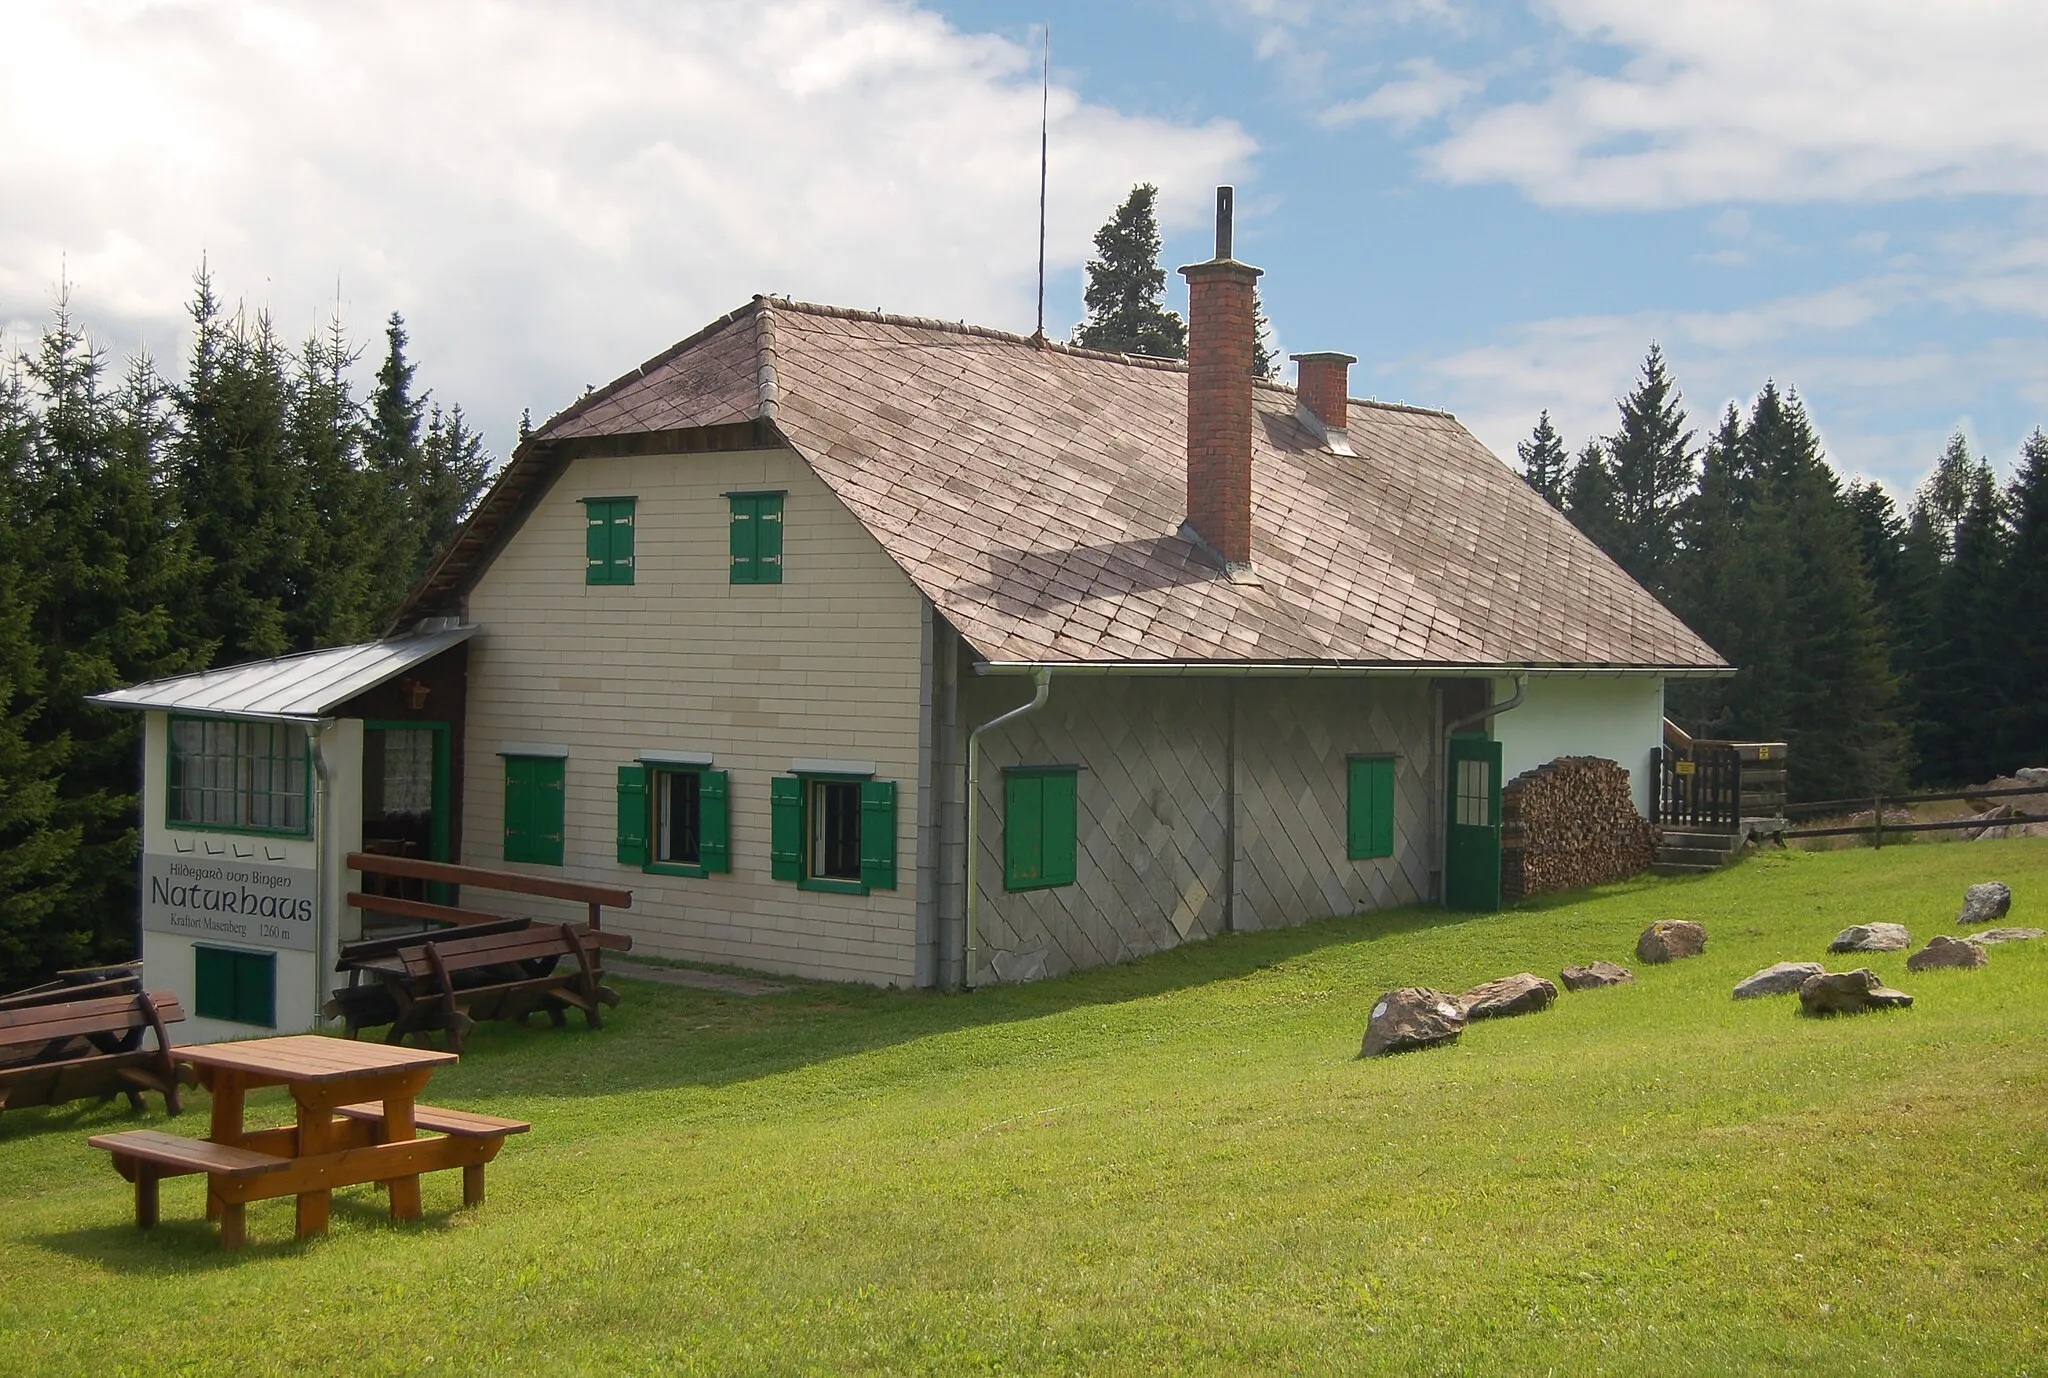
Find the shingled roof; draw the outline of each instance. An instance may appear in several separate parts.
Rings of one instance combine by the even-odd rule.
[[[1255,389],[1253,583],[1230,578],[1209,550],[1183,532],[1187,372],[1181,363],[1103,354],[964,325],[758,298],[560,414],[527,439],[441,562],[409,599],[401,621],[443,610],[474,579],[554,469],[575,453],[663,453],[784,442],[799,453],[965,639],[992,663],[1188,662],[1463,668],[1615,668],[1725,674],[1721,658],[1564,520],[1447,413],[1372,402],[1350,404],[1350,455],[1334,452],[1298,417],[1293,390],[1263,383]]]

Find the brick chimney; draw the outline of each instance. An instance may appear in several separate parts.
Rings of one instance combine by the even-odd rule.
[[[1187,520],[1197,536],[1221,555],[1228,570],[1246,571],[1251,563],[1251,472],[1253,429],[1253,368],[1255,352],[1255,285],[1263,271],[1231,258],[1233,187],[1218,187],[1215,258],[1179,269],[1189,282],[1190,300],[1187,441]]]
[[[1354,356],[1333,352],[1291,354],[1298,367],[1297,393],[1299,402],[1328,430],[1343,431],[1348,430],[1348,367],[1357,361]]]

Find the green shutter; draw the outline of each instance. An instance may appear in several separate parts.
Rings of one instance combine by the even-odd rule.
[[[1348,760],[1347,819],[1347,855],[1352,859],[1372,859],[1392,856],[1394,851],[1394,759],[1390,757],[1355,757]]]
[[[753,524],[756,529],[755,582],[762,584],[780,584],[783,580],[784,498],[776,493],[756,499],[756,516]]]
[[[245,1024],[274,1028],[276,1024],[275,1011],[275,957],[271,953],[235,953],[235,1020]]]
[[[235,1019],[235,952],[200,946],[193,949],[195,972],[195,989],[194,1012],[200,1018],[231,1020]]]
[[[1077,877],[1077,774],[1071,770],[1044,776],[1042,831],[1044,845],[1042,859],[1043,883],[1047,885],[1075,884]]]
[[[644,866],[649,860],[648,837],[648,771],[643,764],[619,766],[617,774],[617,860],[621,865]]]
[[[758,582],[759,522],[757,518],[757,500],[750,497],[731,497],[730,502],[730,584],[749,584]]]
[[[727,772],[706,770],[699,775],[699,793],[700,863],[708,873],[730,872],[729,817],[729,776]]]
[[[613,499],[609,506],[609,543],[610,583],[629,585],[635,583],[635,560],[636,498]]]
[[[795,882],[801,879],[803,827],[802,780],[792,776],[778,776],[771,779],[771,875],[774,880]]]
[[[566,815],[565,762],[558,757],[534,760],[535,773],[536,861],[545,864],[559,866],[564,864],[565,819]]]
[[[861,882],[872,889],[896,889],[896,844],[897,840],[896,785],[893,781],[869,781],[860,784],[861,814]]]
[[[529,860],[528,851],[533,830],[531,815],[531,762],[525,758],[504,758],[505,788],[503,857],[507,862]]]
[[[603,500],[586,500],[586,583],[592,585],[609,584],[611,580],[610,504]]]
[[[1006,773],[1004,819],[1005,889],[1035,888],[1043,878],[1043,797],[1045,780],[1043,776]]]

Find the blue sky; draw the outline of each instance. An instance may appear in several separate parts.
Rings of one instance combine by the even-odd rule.
[[[1265,301],[1283,348],[1351,351],[1356,392],[1453,409],[1504,458],[1546,406],[1573,443],[1605,430],[1649,342],[1663,344],[1700,429],[1771,377],[1805,395],[1838,466],[1907,490],[1958,426],[2003,469],[2048,408],[2048,134],[2035,66],[2048,41],[2048,8],[2033,0],[1502,0],[1127,0],[1121,4],[940,0],[364,0],[324,7],[279,0],[13,0],[0,80],[0,339],[27,342],[67,281],[75,312],[114,356],[144,349],[177,368],[192,273],[204,256],[224,294],[300,339],[336,314],[365,343],[392,309],[405,313],[425,380],[467,408],[502,455],[521,407],[543,417],[760,290],[1029,330],[1033,320],[1039,22],[1054,26],[1051,329],[1075,322],[1089,237],[1136,180],[1161,185],[1169,267],[1207,255],[1212,186],[1239,185],[1238,255],[1266,268]]]

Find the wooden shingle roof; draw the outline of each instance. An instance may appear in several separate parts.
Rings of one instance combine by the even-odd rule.
[[[759,298],[551,420],[528,439],[437,567],[414,593],[401,620],[440,610],[474,577],[534,489],[534,474],[574,452],[685,452],[712,444],[787,443],[801,455],[980,655],[1001,663],[1238,662],[1465,668],[1620,668],[1725,673],[1719,656],[1608,559],[1447,413],[1367,402],[1350,405],[1350,456],[1332,452],[1297,416],[1293,390],[1261,383],[1255,388],[1253,582],[1230,579],[1207,549],[1184,533],[1186,366],[1087,351],[959,325]]]

